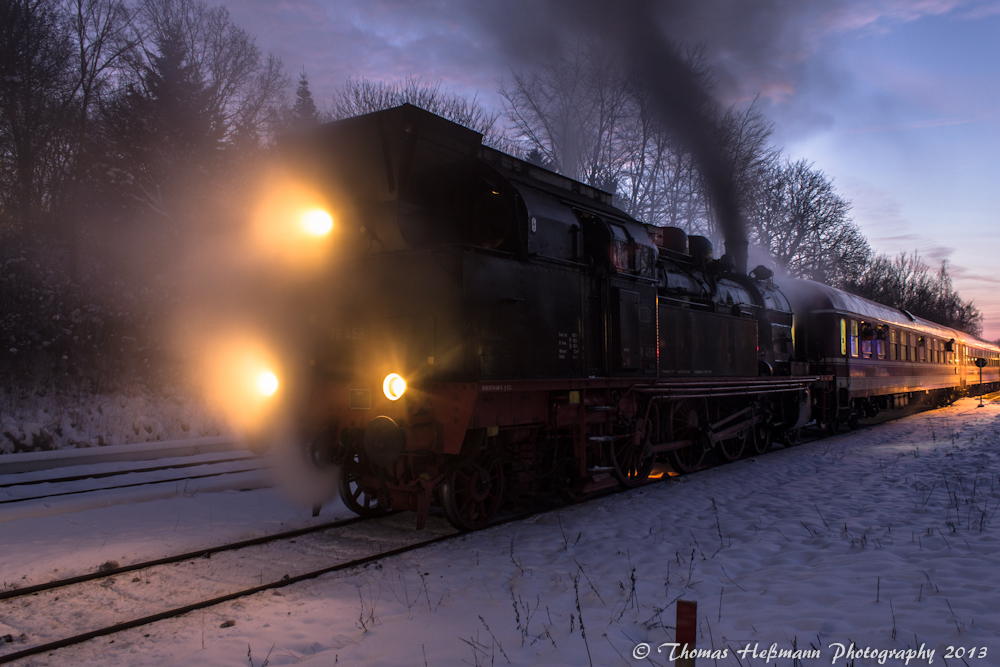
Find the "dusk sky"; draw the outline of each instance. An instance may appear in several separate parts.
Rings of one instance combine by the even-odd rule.
[[[719,80],[717,94],[725,104],[747,102],[759,94],[763,110],[774,125],[774,142],[791,159],[806,158],[832,177],[839,192],[853,203],[853,215],[877,251],[891,254],[916,250],[932,267],[947,259],[956,287],[985,313],[984,337],[1000,339],[1000,235],[1000,84],[1000,1],[930,0],[885,0],[869,2],[786,0],[703,0],[699,2],[653,2],[667,37],[702,44]],[[450,0],[236,0],[226,5],[237,23],[256,35],[259,46],[280,56],[291,74],[306,69],[318,106],[328,106],[336,89],[350,75],[393,81],[416,75],[456,93],[475,94],[487,106],[498,105],[495,82],[514,66],[529,65],[555,37],[575,34],[600,40],[603,17],[611,27],[619,2],[551,0]]]

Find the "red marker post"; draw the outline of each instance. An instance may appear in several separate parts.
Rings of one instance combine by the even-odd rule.
[[[693,654],[695,648],[697,616],[697,602],[679,600],[677,604],[676,617],[676,630],[677,654],[683,656],[685,652]],[[695,657],[681,657],[675,661],[675,667],[695,667]]]
[[[983,368],[987,365],[986,359],[982,358],[978,358],[975,360],[975,364],[979,369],[980,374],[979,397],[980,401],[978,407],[983,407],[983,395],[984,391],[983,378]]]

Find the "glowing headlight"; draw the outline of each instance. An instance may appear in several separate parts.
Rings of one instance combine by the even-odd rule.
[[[329,213],[321,209],[313,209],[304,213],[301,219],[303,229],[307,233],[314,236],[323,236],[327,234],[332,230],[333,224],[333,220]]]
[[[388,399],[393,401],[397,400],[402,396],[406,389],[406,382],[401,376],[395,373],[391,373],[385,377],[383,384],[383,390],[384,394]]]
[[[259,374],[256,381],[257,389],[265,396],[271,396],[276,392],[279,383],[277,377],[271,372],[266,371]]]

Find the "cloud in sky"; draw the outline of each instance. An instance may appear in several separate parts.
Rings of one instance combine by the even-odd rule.
[[[260,46],[281,56],[291,72],[307,69],[316,100],[326,104],[349,75],[398,81],[414,75],[464,94],[478,93],[488,103],[496,103],[495,81],[509,72],[510,67],[528,64],[553,46],[553,34],[566,39],[592,35],[585,23],[613,25],[623,6],[619,0],[504,0],[490,3],[479,0],[285,0],[275,3],[264,0],[240,0],[227,4],[236,21],[257,35]],[[852,76],[839,65],[840,42],[853,35],[890,30],[894,25],[958,11],[987,13],[995,4],[963,0],[886,0],[870,3],[841,0],[702,0],[698,2],[659,2],[632,0],[628,6],[646,6],[657,22],[656,28],[669,39],[700,46],[714,69],[717,95],[726,103],[747,102],[759,97],[767,113],[778,123],[784,136],[793,137],[833,126],[825,103],[853,86]],[[901,81],[900,76],[885,76],[886,81]]]

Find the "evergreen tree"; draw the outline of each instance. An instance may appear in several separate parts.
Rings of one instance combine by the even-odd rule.
[[[296,92],[296,100],[292,108],[292,114],[291,125],[295,128],[305,128],[319,124],[319,114],[309,89],[308,78],[304,68],[300,74],[299,81]]]
[[[179,30],[169,28],[158,42],[158,54],[152,55],[139,83],[131,86],[103,109],[111,179],[124,199],[175,224],[183,218],[183,206],[197,206],[199,193],[203,193],[218,170],[225,130],[221,111],[213,102],[211,91],[204,83],[198,68],[191,60]]]
[[[145,87],[148,94],[152,125],[157,136],[153,138],[162,143],[162,150],[176,159],[190,159],[198,156],[202,167],[218,153],[224,133],[221,111],[213,106],[211,92],[205,85],[196,65],[190,62],[180,31],[170,28],[159,45],[159,54],[153,57],[144,79]]]

